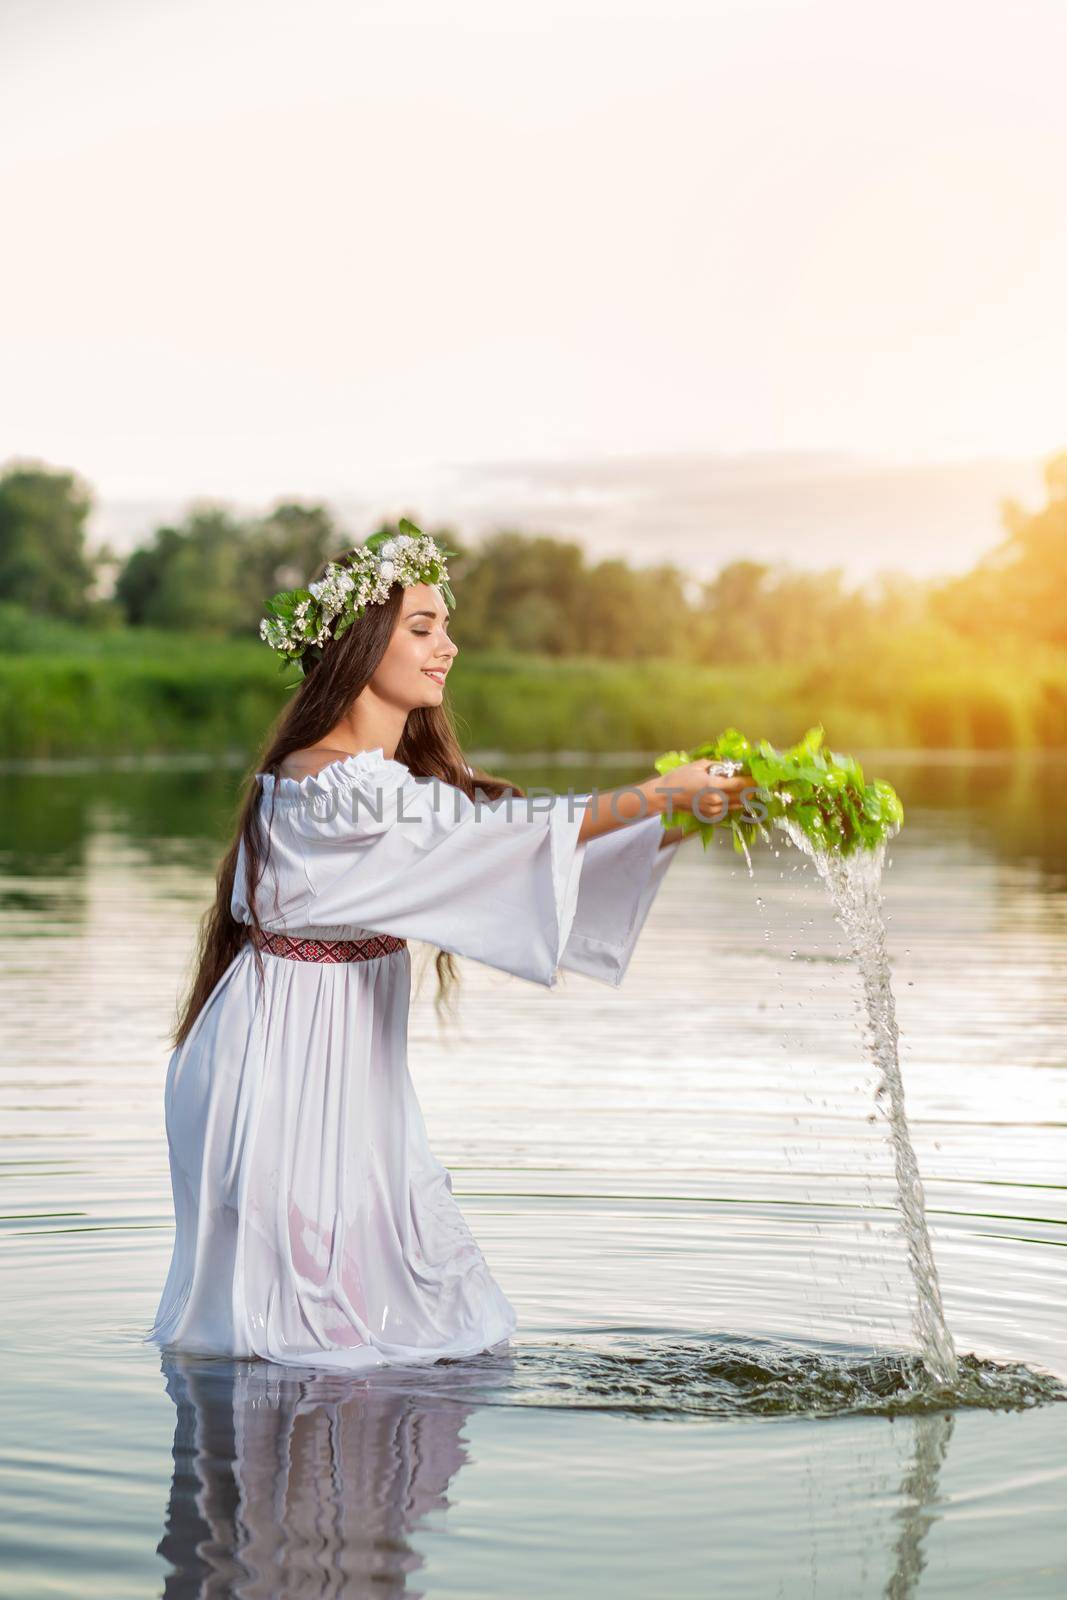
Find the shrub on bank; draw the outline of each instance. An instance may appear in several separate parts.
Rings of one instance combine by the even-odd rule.
[[[1067,655],[1050,651],[993,661],[957,641],[941,646],[927,633],[912,641],[897,634],[888,653],[875,641],[854,640],[798,664],[691,665],[673,660],[610,661],[587,657],[551,657],[494,651],[466,652],[448,691],[463,745],[510,752],[581,750],[597,753],[689,747],[728,725],[744,725],[777,744],[789,744],[816,721],[825,725],[828,746],[841,750],[881,747],[984,749],[1067,745]],[[259,641],[229,641],[140,628],[93,630],[15,614],[20,608],[0,605],[0,759],[256,750],[298,679],[296,669],[284,674]]]

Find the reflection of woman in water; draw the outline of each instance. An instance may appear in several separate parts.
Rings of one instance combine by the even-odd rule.
[[[297,1375],[289,1368],[262,1362],[228,1362],[171,1353],[163,1357],[168,1392],[177,1409],[173,1477],[164,1535],[157,1550],[172,1566],[163,1597],[193,1596],[412,1596],[425,1591],[408,1587],[407,1577],[424,1563],[409,1541],[430,1514],[449,1508],[448,1488],[469,1454],[461,1433],[473,1407],[326,1373]]]
[[[432,1154],[407,1065],[409,938],[436,945],[439,998],[456,978],[452,953],[551,987],[561,967],[618,986],[682,832],[663,828],[662,812],[696,802],[707,817],[726,801],[709,790],[708,763],[698,762],[633,787],[599,795],[534,798],[465,764],[445,704],[444,682],[458,651],[450,636],[445,551],[414,529],[390,541],[380,534],[326,566],[308,589],[276,596],[260,630],[267,643],[301,667],[304,676],[247,783],[236,836],[219,869],[216,902],[204,921],[195,977],[175,1035],[164,1094],[176,1227],[172,1261],[150,1338],[170,1349],[360,1370],[478,1353],[507,1340],[517,1321],[452,1196],[450,1174]],[[740,804],[741,777],[714,779],[734,807]]]

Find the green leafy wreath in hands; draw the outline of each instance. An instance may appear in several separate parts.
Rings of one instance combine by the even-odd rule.
[[[866,783],[859,760],[823,748],[824,728],[817,724],[795,745],[782,752],[765,739],[752,744],[737,728],[727,728],[718,738],[686,751],[668,751],[655,760],[655,768],[662,776],[678,766],[702,759],[738,763],[752,778],[760,810],[758,815],[735,812],[715,821],[701,820],[688,809],[663,818],[665,827],[680,827],[685,833],[700,829],[705,850],[718,828],[729,822],[735,850],[742,854],[757,837],[770,838],[763,823],[787,818],[817,846],[847,856],[859,849],[873,850],[898,832],[903,822],[903,805],[891,784],[881,780]]]

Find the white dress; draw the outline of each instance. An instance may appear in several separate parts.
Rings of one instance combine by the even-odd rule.
[[[217,984],[166,1072],[165,1111],[175,1216],[173,1257],[149,1340],[169,1349],[354,1371],[476,1354],[506,1341],[518,1324],[515,1310],[494,1279],[452,1193],[451,1175],[432,1153],[406,1060],[411,958],[407,946],[369,960],[324,964],[262,953],[265,979],[259,990],[251,942],[245,943]],[[678,841],[661,848],[662,820],[655,814],[581,844],[577,842],[588,794],[473,801],[454,786],[416,776],[378,747],[332,764],[304,780],[259,775],[264,838],[274,790],[268,864],[256,890],[256,907],[266,931],[333,939],[383,933],[430,944],[551,988],[561,968],[618,986]],[[234,917],[248,923],[242,843],[231,906]]]

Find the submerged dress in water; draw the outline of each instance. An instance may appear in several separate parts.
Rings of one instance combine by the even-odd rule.
[[[167,1068],[165,1110],[175,1217],[173,1258],[149,1339],[169,1349],[357,1371],[476,1354],[506,1341],[518,1322],[452,1195],[451,1173],[434,1157],[406,1061],[411,959],[406,944],[372,959],[323,963],[264,953],[261,985],[249,939],[223,974]],[[417,776],[378,747],[341,760],[302,780],[259,774],[261,833],[270,846],[255,902],[265,932],[324,939],[364,939],[380,933],[423,942],[552,988],[561,968],[618,986],[679,840],[661,847],[663,824],[656,814],[579,844],[587,794],[472,800],[457,787]],[[249,923],[242,842],[231,905],[234,918]]]

